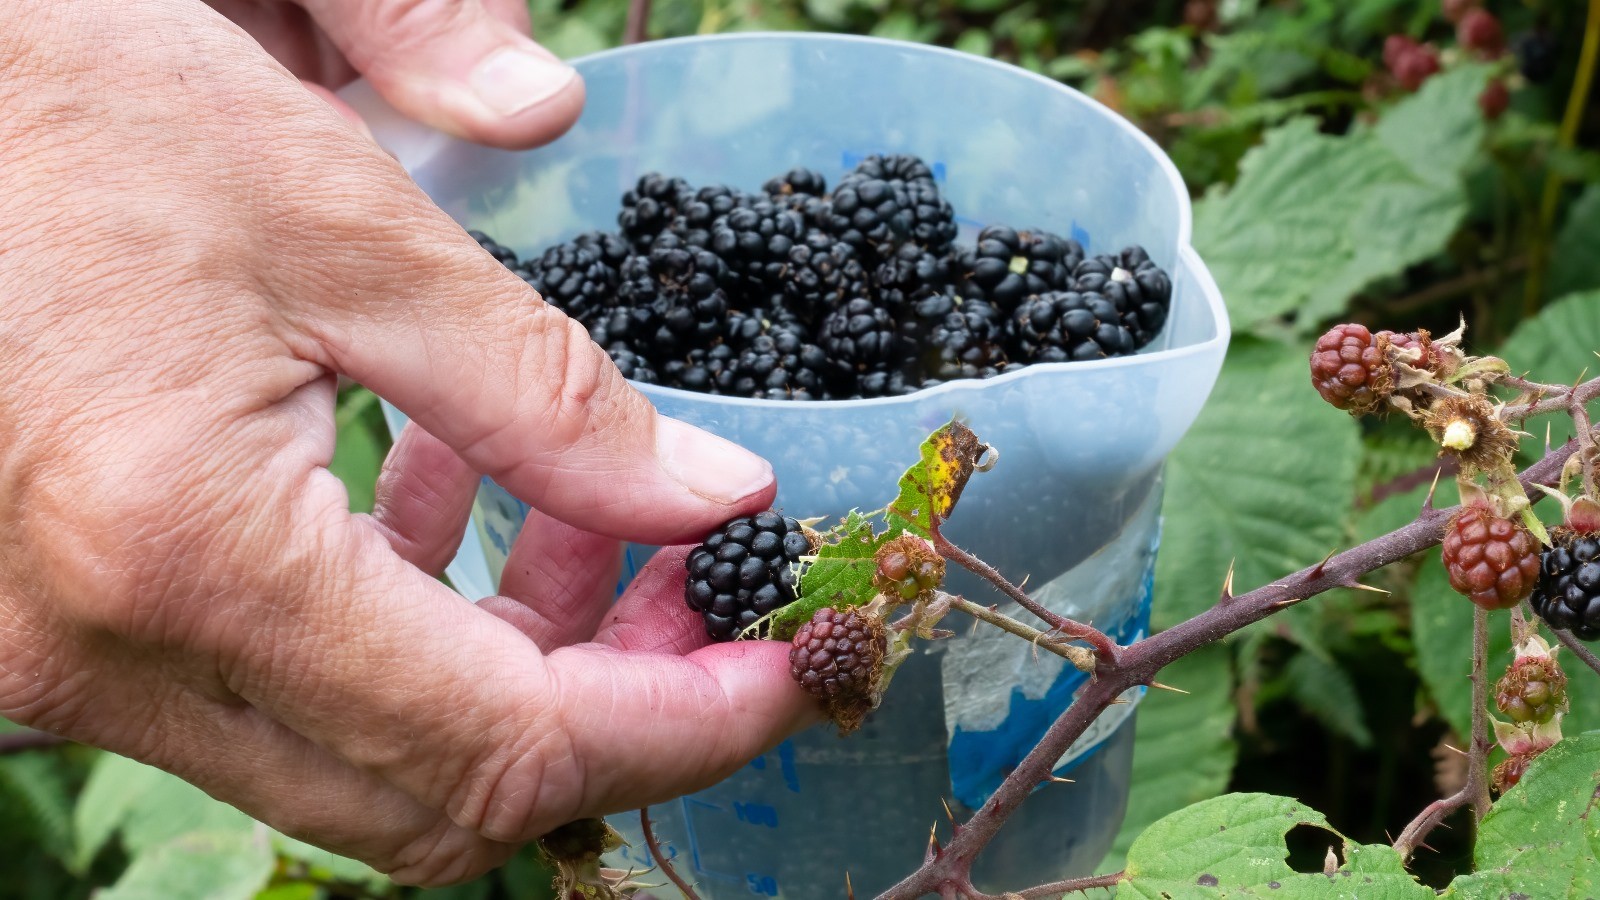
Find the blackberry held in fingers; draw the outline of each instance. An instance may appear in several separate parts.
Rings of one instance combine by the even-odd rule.
[[[842,735],[854,731],[873,706],[887,651],[887,638],[883,623],[857,610],[837,610],[830,607],[817,611],[810,621],[800,627],[791,643],[790,660],[792,677],[810,694],[822,701],[831,719],[839,726]]]
[[[702,614],[709,635],[716,641],[731,641],[764,616],[797,599],[795,567],[812,549],[799,523],[770,510],[751,516],[738,517],[728,522],[688,555],[686,563],[688,578],[685,596],[688,607]]]

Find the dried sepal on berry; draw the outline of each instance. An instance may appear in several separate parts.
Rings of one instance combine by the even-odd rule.
[[[855,731],[881,700],[888,641],[883,620],[865,609],[838,610],[827,607],[816,612],[810,621],[800,627],[791,643],[790,660],[792,675],[802,688],[822,702],[827,715],[837,725],[841,737]]]
[[[1517,434],[1499,418],[1497,405],[1487,396],[1480,394],[1462,394],[1435,399],[1422,414],[1423,425],[1446,452],[1453,454],[1459,459],[1464,474],[1501,473],[1509,467],[1518,443]]]
[[[877,568],[873,577],[873,585],[885,596],[900,602],[913,602],[927,599],[943,583],[946,563],[929,541],[917,535],[904,533],[885,543],[876,553]]]
[[[601,856],[626,844],[621,835],[601,818],[578,819],[559,827],[538,840],[537,847],[549,869],[554,870],[553,887],[555,896],[588,900],[622,900],[649,886],[632,880],[633,872],[603,867],[600,863]]]

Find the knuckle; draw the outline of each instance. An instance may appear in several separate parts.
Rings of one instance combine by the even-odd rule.
[[[448,822],[441,820],[427,831],[408,842],[388,859],[375,862],[374,866],[400,884],[432,888],[456,884],[481,875],[504,860],[505,852],[495,853]]]
[[[521,728],[516,739],[487,747],[466,769],[446,803],[447,812],[456,823],[494,842],[523,843],[576,816],[581,803],[583,777],[580,762],[566,729],[550,706],[533,711],[530,726]]]

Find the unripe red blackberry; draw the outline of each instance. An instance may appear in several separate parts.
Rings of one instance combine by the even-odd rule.
[[[1504,51],[1504,35],[1500,22],[1493,14],[1481,8],[1468,11],[1457,24],[1457,40],[1463,47],[1485,57],[1495,57]]]
[[[1520,524],[1499,516],[1484,507],[1474,505],[1463,508],[1451,521],[1442,544],[1443,558],[1452,587],[1484,609],[1504,609],[1515,605],[1530,594],[1538,580],[1540,569],[1540,545],[1530,532]]]
[[[1479,8],[1480,0],[1442,0],[1442,11],[1445,18],[1452,23],[1459,23],[1470,12]]]
[[[1495,686],[1495,702],[1500,711],[1517,724],[1539,724],[1547,722],[1557,713],[1565,710],[1567,704],[1566,675],[1551,656],[1545,655],[1519,656]]]
[[[1492,783],[1496,794],[1504,794],[1517,784],[1526,772],[1535,755],[1513,755],[1504,760],[1495,767],[1492,772]]]
[[[874,577],[874,585],[883,595],[910,602],[934,590],[942,583],[945,572],[945,562],[928,541],[915,535],[904,534],[884,544],[875,556],[878,564]]]
[[[1392,376],[1379,339],[1392,334],[1384,331],[1374,335],[1364,326],[1357,324],[1336,325],[1318,339],[1310,359],[1312,383],[1320,395],[1333,406],[1360,415],[1376,411],[1392,389]]]
[[[1391,71],[1400,85],[1407,91],[1416,91],[1430,77],[1441,69],[1437,51],[1430,45],[1413,45],[1412,48],[1398,56],[1390,66]]]
[[[887,637],[881,622],[856,610],[839,611],[830,607],[817,611],[810,621],[800,627],[792,641],[790,659],[792,676],[809,693],[823,701],[830,716],[845,734],[855,729],[872,706],[887,649]]]

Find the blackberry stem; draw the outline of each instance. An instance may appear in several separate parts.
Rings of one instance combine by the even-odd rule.
[[[0,757],[36,750],[53,748],[71,743],[68,739],[44,732],[28,730],[0,736]]]
[[[1119,646],[1102,632],[1091,626],[1055,614],[1030,597],[1022,588],[1013,584],[994,568],[985,562],[950,542],[936,527],[933,534],[934,547],[939,554],[988,581],[1008,597],[1059,632],[1071,639],[1086,641],[1092,645],[1097,660],[1095,666],[1097,672],[1118,665]]]
[[[1580,466],[1582,471],[1582,482],[1584,494],[1590,497],[1600,497],[1596,492],[1596,445],[1585,404],[1573,396],[1569,408],[1569,412],[1574,423],[1579,449]]]
[[[642,807],[640,811],[641,828],[648,851],[661,871],[676,888],[683,894],[684,900],[702,900],[689,884],[678,875],[667,858],[660,850],[658,842],[654,835],[652,825],[647,807]]]
[[[958,610],[1066,659],[1081,670],[1092,671],[1094,667],[1094,656],[1082,648],[1059,642],[1048,633],[1040,631],[1017,621],[990,607],[984,607],[958,596],[939,592],[936,596],[947,601],[951,609]]]
[[[1573,387],[1544,385],[1501,377],[1499,382],[1524,389],[1549,390],[1552,396],[1538,401],[1504,407],[1499,414],[1502,421],[1516,421],[1547,413],[1569,410],[1573,404],[1586,404],[1600,396],[1600,378]]]
[[[1468,792],[1476,820],[1480,822],[1490,809],[1491,799],[1489,795],[1487,757],[1493,742],[1489,733],[1488,717],[1487,648],[1488,638],[1487,609],[1474,604],[1472,666],[1472,686],[1473,702],[1470,743],[1468,750],[1468,777],[1464,790]]]
[[[1469,800],[1469,788],[1465,786],[1449,797],[1437,800],[1425,807],[1422,812],[1407,825],[1393,845],[1394,850],[1401,856],[1402,862],[1408,861],[1416,848],[1421,845],[1428,834],[1453,812],[1468,804]]]
[[[1354,583],[1363,575],[1438,544],[1456,507],[1425,510],[1410,524],[1254,590],[1223,601],[1195,617],[1099,659],[1095,676],[977,812],[963,824],[948,844],[900,882],[878,896],[878,900],[908,900],[929,895],[958,896],[969,881],[973,862],[1037,786],[1047,780],[1061,755],[1129,688],[1149,683],[1164,666],[1206,644],[1212,643],[1303,600]],[[1565,462],[1577,451],[1576,441],[1568,441],[1525,470],[1519,479],[1533,503],[1544,497],[1532,484],[1555,485]],[[1482,676],[1486,663],[1476,651],[1475,718],[1487,727],[1487,685]],[[935,545],[946,557],[971,569],[961,557],[978,562],[935,534]],[[1487,796],[1487,777],[1480,762],[1477,782],[1469,781],[1470,797]],[[1471,753],[1485,759],[1489,746],[1474,740]],[[1600,392],[1599,380],[1584,385],[1571,393]],[[1483,646],[1486,626],[1477,625],[1475,647]],[[1008,596],[1021,591],[995,574]],[[1023,897],[1053,896],[1030,889]]]

